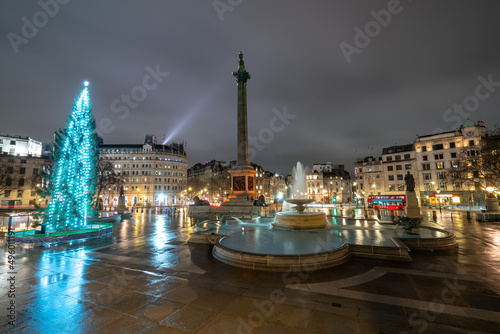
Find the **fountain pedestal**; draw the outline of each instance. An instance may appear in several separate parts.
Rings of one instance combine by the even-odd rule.
[[[296,204],[295,210],[297,211],[281,212],[277,213],[274,224],[272,224],[276,227],[296,230],[313,229],[324,229],[327,224],[326,215],[322,212],[304,212],[305,208],[305,204],[313,203],[313,199],[286,199],[285,201],[292,204]]]

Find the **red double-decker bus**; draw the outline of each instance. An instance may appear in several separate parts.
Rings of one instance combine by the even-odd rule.
[[[404,210],[406,203],[406,195],[369,195],[367,200],[369,208],[384,209],[393,210]]]

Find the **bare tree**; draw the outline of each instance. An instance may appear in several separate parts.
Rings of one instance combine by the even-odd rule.
[[[16,173],[14,164],[5,158],[0,158],[0,196],[5,196],[5,192],[15,189],[18,185],[19,173]]]
[[[95,206],[97,207],[99,203],[99,198],[102,191],[111,186],[120,187],[123,183],[123,178],[118,173],[115,169],[113,163],[100,157],[98,161],[98,171],[96,189],[96,197]]]
[[[483,137],[479,146],[465,146],[460,154],[460,158],[455,162],[453,167],[449,169],[446,175],[447,183],[452,184],[455,188],[465,186],[473,186],[477,189],[481,189],[485,190],[486,187],[492,187],[498,191],[500,188],[500,129],[497,124],[494,129],[487,132],[487,136]]]

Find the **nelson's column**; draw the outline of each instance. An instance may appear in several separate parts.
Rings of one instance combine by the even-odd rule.
[[[229,172],[231,176],[232,195],[229,195],[230,201],[222,203],[223,206],[236,206],[241,207],[242,211],[247,211],[243,207],[249,207],[253,206],[252,199],[255,199],[255,177],[256,172],[248,162],[248,141],[247,110],[246,85],[248,79],[250,79],[250,75],[245,69],[243,55],[240,51],[238,63],[238,71],[231,73],[236,77],[237,83],[238,99],[237,106],[237,164],[232,166]],[[236,211],[240,210],[235,208]]]

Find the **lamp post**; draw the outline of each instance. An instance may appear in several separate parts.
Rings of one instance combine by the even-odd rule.
[[[440,192],[440,189],[439,189],[435,192],[437,193],[436,197],[438,201],[438,205],[440,213],[442,212],[441,209],[441,204],[440,206],[441,202],[440,204],[441,201],[439,196]]]

